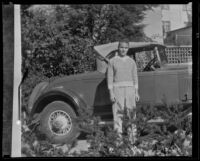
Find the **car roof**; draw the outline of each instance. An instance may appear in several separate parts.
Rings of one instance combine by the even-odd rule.
[[[160,47],[164,48],[166,47],[162,44],[155,42],[129,42],[129,50],[132,50],[136,52],[146,51],[154,49],[156,47],[160,48]],[[119,48],[118,47],[119,42],[113,42],[111,43],[110,43],[94,46],[94,50],[101,56],[105,58],[106,58],[107,55],[113,51],[115,51]]]

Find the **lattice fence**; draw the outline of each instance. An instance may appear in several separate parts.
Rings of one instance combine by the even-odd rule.
[[[192,47],[190,46],[167,46],[167,48],[165,50],[166,54],[168,58],[168,63],[171,64],[183,63],[192,62]]]

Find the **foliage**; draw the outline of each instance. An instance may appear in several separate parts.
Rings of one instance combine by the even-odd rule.
[[[99,44],[116,41],[124,37],[130,39],[130,41],[135,41],[146,40],[146,37],[143,32],[143,25],[139,24],[144,19],[144,11],[151,8],[151,5],[118,5],[110,4],[88,5],[49,5],[49,9],[45,8],[45,10],[39,9],[38,10],[34,9],[31,10],[29,5],[22,5],[21,9],[22,19],[22,38],[23,70],[28,69],[35,72],[42,72],[45,76],[49,77],[61,75],[67,75],[96,70],[95,58],[93,46]]]
[[[22,94],[21,99],[22,97],[21,101],[22,101],[21,105],[22,109],[22,112],[27,112],[26,110],[28,105],[28,101],[32,91],[35,86],[40,82],[44,80],[48,80],[47,79],[42,73],[35,73],[29,72],[28,70],[24,72],[25,77],[27,78],[23,80],[21,88],[22,92],[21,92]]]
[[[74,143],[66,145],[67,144],[62,145],[50,144],[50,142],[44,138],[42,139],[41,134],[37,131],[33,132],[35,128],[28,128],[27,126],[23,126],[23,132],[22,139],[23,147],[22,151],[23,155],[28,156],[50,156],[63,157],[61,156],[70,157],[74,156],[77,157],[112,157],[120,156],[124,157],[131,156],[192,156],[192,137],[191,120],[191,116],[184,117],[180,114],[184,112],[181,105],[174,105],[167,107],[165,106],[166,110],[168,107],[171,111],[170,115],[164,109],[158,110],[158,107],[152,106],[145,106],[139,107],[136,111],[128,111],[130,112],[124,111],[123,123],[126,125],[137,124],[137,135],[136,140],[132,141],[126,127],[124,128],[124,132],[121,138],[114,129],[109,125],[102,125],[98,123],[102,120],[98,117],[93,117],[90,112],[79,120],[81,122],[85,122],[85,124],[82,124],[80,129],[88,133],[87,140],[90,146],[87,151],[73,152],[72,153],[72,149],[76,146],[76,140]],[[165,122],[160,124],[158,123],[148,123],[148,120],[156,118],[162,113],[165,118]],[[171,120],[172,116],[176,116],[179,118]],[[137,116],[135,120],[133,116],[135,112],[136,112]],[[176,126],[180,123],[176,123],[181,119],[180,126]],[[171,129],[172,124],[176,128]]]

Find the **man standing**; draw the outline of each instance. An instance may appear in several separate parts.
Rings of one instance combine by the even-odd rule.
[[[117,55],[109,61],[108,66],[107,79],[108,87],[110,94],[110,98],[113,104],[112,111],[113,109],[114,124],[114,128],[118,133],[121,137],[122,131],[122,119],[121,121],[122,115],[118,113],[120,110],[124,110],[124,106],[131,110],[135,108],[136,108],[136,101],[139,101],[138,86],[138,82],[137,67],[135,61],[127,55],[127,54],[129,47],[129,42],[127,41],[120,41],[118,47],[118,55]]]

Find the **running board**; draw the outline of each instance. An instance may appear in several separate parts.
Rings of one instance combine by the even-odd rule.
[[[100,120],[99,125],[112,125],[113,123],[113,121],[101,121]]]
[[[162,123],[166,122],[162,119],[161,118],[157,119],[152,119],[146,122],[149,123]],[[113,121],[101,121],[100,120],[99,125],[112,125],[113,123]]]

